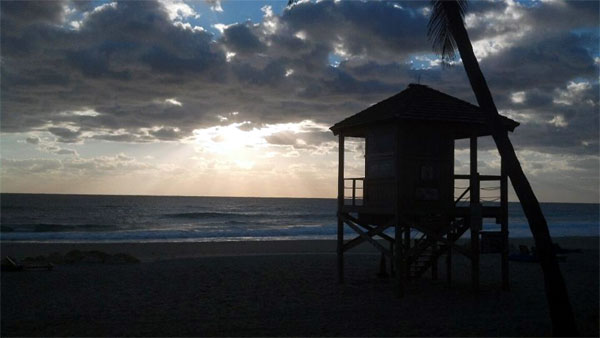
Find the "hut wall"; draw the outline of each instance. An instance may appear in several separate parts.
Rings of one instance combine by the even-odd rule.
[[[401,211],[404,215],[425,216],[432,216],[445,219],[450,215],[453,206],[454,190],[454,137],[452,128],[434,123],[404,123],[399,127],[393,124],[374,126],[370,127],[366,133],[365,176],[365,206],[376,208],[383,208],[393,214],[396,190],[398,188]],[[397,169],[395,157],[398,151],[399,160]],[[396,175],[398,176],[399,187],[396,186]],[[435,220],[435,224],[445,223]]]
[[[454,141],[452,130],[443,125],[415,123],[411,125],[403,125],[400,131],[399,145],[400,167],[400,203],[402,208],[401,212],[410,214],[419,215],[439,216],[443,217],[448,216],[453,205],[454,191]]]
[[[366,134],[365,175],[365,205],[370,207],[381,208],[392,208],[394,201],[394,184],[396,168],[395,167],[395,154],[396,146],[395,142],[396,136],[396,129],[395,125],[380,125],[369,128]]]

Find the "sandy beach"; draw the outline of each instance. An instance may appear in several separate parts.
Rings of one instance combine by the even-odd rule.
[[[57,252],[64,254],[72,250],[98,250],[109,254],[126,253],[141,259],[138,264],[114,264],[86,262],[56,265],[52,271],[3,272],[1,276],[1,328],[3,336],[549,336],[551,331],[540,266],[534,263],[510,262],[511,291],[507,292],[500,289],[499,258],[495,255],[483,255],[481,263],[481,290],[474,294],[470,288],[470,268],[468,260],[456,255],[454,262],[454,281],[450,287],[445,280],[444,264],[440,264],[440,280],[432,280],[430,274],[407,285],[406,296],[400,299],[395,296],[392,279],[377,279],[379,256],[366,245],[346,255],[346,282],[342,286],[336,283],[335,241],[272,241],[266,242],[180,243],[105,243],[83,244],[1,243],[2,256],[10,255],[20,259]],[[580,331],[585,336],[598,336],[599,281],[598,238],[558,238],[554,241],[567,248],[581,248],[582,252],[569,254],[566,260],[560,263]],[[512,244],[531,243],[530,239],[515,239]]]

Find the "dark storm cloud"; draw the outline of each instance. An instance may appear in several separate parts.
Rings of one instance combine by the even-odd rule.
[[[593,55],[598,53],[597,48],[595,52],[590,53],[589,47],[598,44],[598,34],[589,34],[579,35],[571,33],[564,33],[541,40],[531,41],[526,45],[521,45],[510,49],[505,52],[490,56],[481,62],[481,68],[491,70],[486,72],[487,78],[492,85],[499,83],[503,88],[517,91],[524,88],[543,86],[552,89],[565,84],[565,80],[571,80],[577,77],[591,77],[597,72],[598,66],[594,64]],[[540,81],[542,75],[544,81]]]
[[[81,131],[79,130],[74,131],[70,129],[66,128],[58,127],[52,127],[47,129],[50,133],[58,137],[58,141],[60,142],[69,143],[77,142],[80,135],[81,135]]]
[[[31,24],[42,23],[47,23],[51,24],[58,23],[62,20],[64,13],[63,7],[66,3],[66,1],[2,1],[0,4],[0,9],[2,12],[3,30],[6,28],[20,29]]]
[[[89,50],[66,51],[66,62],[70,64],[73,68],[77,70],[85,77],[95,78],[102,77],[107,77],[124,80],[129,79],[130,75],[128,71],[114,71],[110,70],[109,57],[100,50],[91,49]]]
[[[530,22],[536,28],[538,34],[546,34],[549,32],[561,32],[567,30],[587,28],[591,28],[597,32],[598,22],[600,15],[600,3],[597,1],[568,1],[566,2],[558,1],[549,3],[525,11],[526,15],[523,19]]]
[[[261,52],[265,50],[266,46],[260,41],[258,37],[251,29],[252,24],[250,21],[242,24],[236,24],[229,26],[223,31],[222,42],[229,50],[236,53],[245,54]]]
[[[538,38],[557,33],[563,33],[575,29],[590,28],[597,31],[599,13],[599,3],[595,1],[571,1],[539,2],[530,7],[516,2],[486,1],[470,1],[468,8],[466,21],[469,26],[469,36],[473,41],[509,33],[525,33],[529,36]]]
[[[75,0],[70,2],[71,5],[79,11],[81,12],[85,12],[93,10],[95,6],[94,1],[95,0]]]
[[[281,19],[288,25],[290,30],[294,33],[301,31],[305,32],[309,40],[325,44],[333,47],[339,44],[341,48],[354,55],[359,54],[369,55],[374,58],[399,59],[412,53],[431,49],[425,35],[428,18],[420,12],[427,2],[384,2],[370,1],[366,2],[352,1],[333,2],[329,1],[323,1],[316,3],[302,3],[295,6],[283,14]],[[394,5],[402,5],[403,9],[394,7]]]
[[[78,142],[87,138],[120,142],[150,142],[156,140],[177,140],[190,135],[195,128],[248,121],[239,128],[248,130],[266,123],[297,122],[308,119],[329,125],[405,88],[408,83],[418,81],[475,103],[461,64],[450,68],[415,69],[409,62],[417,55],[428,55],[432,49],[426,37],[427,2],[341,1],[302,2],[287,9],[280,15],[267,13],[262,23],[247,22],[226,26],[218,39],[206,31],[173,24],[161,3],[150,1],[123,1],[94,10],[90,2],[2,2],[1,127],[3,132],[49,131],[60,142]],[[481,64],[500,109],[529,117],[513,136],[520,146],[554,152],[597,153],[598,117],[597,62],[593,59],[598,56],[598,4],[594,2],[541,3],[531,8],[499,2],[473,1],[470,8],[472,40],[497,39],[503,48],[483,57]],[[316,132],[297,135],[274,135],[268,141],[275,144],[316,144],[330,141],[328,133]],[[592,87],[578,94],[576,102],[557,104],[556,99],[572,80],[591,82]],[[77,29],[70,29],[66,7],[85,13]],[[344,59],[337,67],[330,67],[328,58],[335,54]],[[513,102],[512,94],[524,91],[523,102]],[[90,109],[97,113],[85,115],[78,113]],[[235,53],[228,61],[226,51]]]
[[[160,104],[147,104],[157,100],[164,100],[180,93],[182,84],[193,81],[190,90],[197,90],[205,86],[210,86],[225,61],[221,52],[212,48],[212,36],[206,32],[186,30],[174,26],[160,4],[147,1],[134,2],[120,2],[116,7],[106,6],[101,10],[88,13],[80,30],[72,30],[54,25],[41,25],[7,33],[3,28],[2,100],[2,130],[7,131],[22,131],[60,122],[73,122],[84,128],[138,128],[166,124],[161,122],[177,116]],[[77,111],[84,107],[93,107],[102,114],[96,117],[62,116],[62,112]],[[22,49],[22,45],[27,47],[28,53],[13,56],[12,51]],[[189,123],[192,116],[188,110],[188,118],[181,119],[180,123]],[[3,37],[11,35],[12,41],[6,41]],[[60,140],[73,140],[61,136]]]
[[[104,6],[100,11],[88,12],[78,31],[54,25],[39,26],[9,33],[14,41],[3,41],[3,53],[8,56],[2,66],[3,117],[3,131],[24,131],[48,125],[60,126],[71,123],[91,133],[100,129],[125,129],[119,134],[96,133],[99,138],[121,140],[146,140],[138,129],[166,125],[180,127],[182,137],[195,128],[218,123],[217,115],[240,110],[239,121],[272,122],[288,122],[291,115],[296,120],[308,118],[329,123],[346,112],[337,110],[340,105],[361,107],[352,96],[333,98],[351,92],[364,96],[398,88],[373,79],[362,81],[344,70],[330,68],[326,59],[333,46],[328,42],[301,40],[292,34],[294,27],[304,29],[297,17],[306,13],[286,14],[294,22],[289,24],[282,19],[276,32],[268,35],[261,26],[248,23],[229,26],[216,44],[209,33],[174,26],[159,3],[146,2],[120,2],[115,6]],[[64,112],[80,110],[91,106],[100,114],[96,116],[64,116]],[[183,106],[169,109],[161,101],[178,96]],[[240,54],[227,64],[221,46]],[[291,107],[285,103],[297,95],[303,104]],[[382,4],[379,11],[372,7],[371,12],[384,16],[384,9],[391,9],[391,5]],[[344,10],[344,15],[357,18],[357,7]],[[60,141],[75,141],[74,137],[58,136]],[[293,70],[292,76],[286,76],[289,70]],[[299,5],[294,11],[305,8]],[[272,46],[267,49],[265,42]]]

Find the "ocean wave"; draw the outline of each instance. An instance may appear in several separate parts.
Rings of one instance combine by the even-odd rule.
[[[173,213],[163,214],[162,217],[167,218],[195,219],[204,218],[250,218],[279,219],[292,219],[296,218],[305,219],[320,219],[324,217],[333,217],[334,215],[330,213],[320,214],[322,213],[296,213],[292,212],[278,213],[258,213],[236,212],[185,212],[181,213]]]
[[[45,223],[35,223],[31,224],[2,224],[2,232],[60,232],[83,231],[104,231],[117,230],[114,226],[110,225],[96,224],[67,224]]]
[[[269,215],[263,214],[237,213],[232,212],[186,212],[182,213],[175,213],[163,214],[162,216],[166,218],[184,218],[188,219],[205,218],[215,218],[236,217],[254,217],[258,218],[262,217],[266,217]]]
[[[34,208],[30,206],[20,206],[6,205],[2,205],[0,208],[0,210],[30,210]]]

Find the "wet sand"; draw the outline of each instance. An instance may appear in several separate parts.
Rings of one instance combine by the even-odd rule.
[[[446,283],[443,257],[439,266],[439,280],[432,280],[430,273],[407,284],[405,297],[400,299],[395,296],[393,280],[376,278],[380,257],[366,246],[346,256],[346,283],[337,285],[335,246],[334,241],[282,241],[284,242],[105,244],[63,244],[1,243],[2,256],[11,255],[19,258],[73,250],[99,250],[110,253],[124,252],[142,259],[140,264],[101,264],[87,263],[58,265],[51,271],[3,272],[1,276],[1,336],[546,336],[551,334],[541,268],[535,263],[510,262],[511,292],[500,290],[499,258],[495,255],[483,255],[481,263],[481,290],[474,294],[470,287],[470,266],[468,260],[459,256],[454,257],[454,280],[451,286]],[[563,247],[582,248],[583,252],[570,254],[565,261],[560,263],[581,333],[586,336],[598,336],[599,283],[598,238],[555,238]]]

